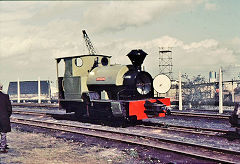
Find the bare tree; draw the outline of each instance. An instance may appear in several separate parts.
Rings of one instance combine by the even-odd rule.
[[[194,76],[191,78],[186,74],[185,74],[181,76],[183,77],[181,78],[185,79],[185,82],[183,82],[183,92],[184,102],[185,104],[189,104],[189,106],[194,105],[198,105],[202,103],[204,97],[206,97],[206,86],[202,84],[206,84],[206,81],[204,77],[200,75]]]

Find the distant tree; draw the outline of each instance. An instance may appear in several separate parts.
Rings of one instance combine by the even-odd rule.
[[[204,89],[204,85],[201,84],[206,83],[207,83],[206,79],[202,76],[200,75],[194,76],[191,78],[186,74],[182,75],[182,78],[185,79],[183,83],[182,89],[183,87],[183,92],[184,102],[187,104],[193,105],[197,105],[201,103],[203,100],[204,95],[205,97]]]

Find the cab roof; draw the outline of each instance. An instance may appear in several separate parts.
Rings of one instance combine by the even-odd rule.
[[[95,55],[89,54],[91,55],[79,55],[73,56],[61,57],[55,58],[55,60],[64,59],[71,58],[84,57],[93,56],[100,57],[98,56],[110,58],[113,56],[101,55],[97,55],[93,54]]]

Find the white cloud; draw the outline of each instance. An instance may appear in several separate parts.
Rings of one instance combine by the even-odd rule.
[[[1,13],[0,16],[0,20],[1,22],[12,21],[22,20],[30,18],[30,17],[29,13],[23,10],[24,11],[20,11],[20,13],[18,10],[17,14],[15,13]]]
[[[158,73],[159,53],[158,54],[159,47],[173,47],[173,60],[174,70],[181,70],[184,72],[190,72],[195,74],[199,74],[201,72],[205,72],[206,74],[211,70],[216,70],[222,66],[228,65],[236,62],[237,58],[233,51],[226,47],[222,47],[217,40],[212,39],[208,39],[197,42],[187,43],[179,39],[173,37],[167,36],[163,36],[158,38],[146,41],[138,41],[120,40],[116,40],[112,42],[108,43],[102,43],[99,48],[101,53],[112,55],[112,63],[130,64],[130,60],[125,56],[133,49],[142,49],[149,54],[146,58],[144,64],[147,70],[151,72],[153,76]]]
[[[29,2],[31,1],[25,2],[11,2],[1,1],[0,4],[0,22],[8,21],[6,22],[13,21],[18,21],[25,20],[31,18],[31,17],[34,13],[38,12],[39,8],[45,7],[45,6],[49,4],[50,3],[44,2]]]
[[[6,38],[1,38],[0,45],[1,52],[0,57],[8,57],[13,55],[17,55],[25,53],[29,50],[30,46],[30,42],[32,42],[28,39],[22,40],[21,38],[17,37],[13,37],[9,38],[5,37]]]
[[[216,40],[212,39],[208,39],[198,42],[193,42],[189,44],[183,45],[182,44],[182,48],[186,50],[191,50],[189,51],[199,48],[215,48],[218,44],[218,42]]]
[[[87,53],[82,37],[82,31],[83,27],[88,27],[91,35],[95,29],[95,36],[102,35],[97,40],[91,38],[98,51],[102,54],[113,55],[112,62],[114,63],[129,64],[130,62],[126,56],[132,49],[142,49],[149,54],[144,64],[149,71],[156,75],[158,68],[158,47],[173,47],[173,55],[174,69],[180,69],[198,72],[203,70],[206,71],[211,70],[215,67],[236,62],[236,53],[239,48],[240,38],[233,39],[228,46],[224,46],[214,39],[204,39],[200,41],[187,43],[181,39],[167,35],[163,36],[156,36],[156,38],[143,38],[139,37],[137,41],[129,38],[123,29],[130,27],[134,27],[143,26],[157,20],[167,14],[186,10],[190,9],[203,1],[151,1],[147,3],[142,1],[135,1],[107,2],[92,2],[85,6],[80,2],[73,2],[66,7],[64,2],[56,4],[51,2],[38,3],[42,5],[34,7],[33,2],[28,2],[18,5],[11,6],[1,2],[0,4],[4,4],[6,8],[1,6],[6,12],[0,11],[0,70],[6,70],[4,73],[1,71],[1,76],[8,76],[9,80],[19,76],[27,80],[29,78],[33,78],[33,76],[50,77],[55,78],[55,67],[54,58],[62,56],[72,56]],[[120,37],[114,40],[111,36],[111,40],[105,38],[106,34],[96,32],[108,31],[112,31],[122,30]],[[232,51],[230,46],[234,47],[236,51]],[[74,5],[75,9],[70,11]],[[116,34],[112,32],[112,36]]]
[[[206,3],[205,5],[205,9],[208,10],[216,10],[217,9],[217,5],[213,3]]]
[[[233,38],[231,42],[234,47],[235,45],[237,49],[238,47],[240,51],[240,38],[238,37],[234,37],[236,38]]]
[[[147,2],[141,1],[123,1],[117,2],[113,1],[106,3],[101,3],[90,6],[84,14],[83,17],[84,22],[87,22],[89,28],[91,28],[95,31],[116,30],[122,30],[131,27],[142,26],[142,25],[150,23],[158,18],[163,17],[170,13],[175,13],[181,11],[186,11],[192,9],[196,5],[203,1],[196,1],[186,0],[184,1],[151,1]]]

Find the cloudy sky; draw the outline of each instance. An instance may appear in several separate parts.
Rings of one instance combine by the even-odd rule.
[[[229,68],[235,65],[240,65],[240,1],[234,0],[164,0],[160,1],[75,1],[69,2],[65,1],[25,2],[20,2],[0,1],[0,81],[8,86],[8,81],[25,80],[34,80],[38,78],[55,81],[56,77],[55,58],[62,56],[69,56],[87,54],[88,52],[82,37],[82,29],[86,30],[98,53],[112,56],[112,63],[129,64],[130,62],[125,55],[133,49],[142,49],[149,54],[146,59],[144,64],[146,69],[154,76],[158,73],[158,53],[159,47],[173,47],[173,63],[174,77],[179,71],[194,75],[200,74],[207,76],[210,70],[217,71],[220,67]]]

